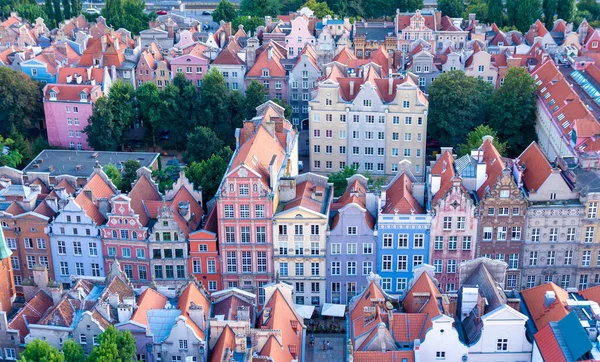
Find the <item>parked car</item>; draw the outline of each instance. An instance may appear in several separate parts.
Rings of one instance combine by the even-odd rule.
[[[167,11],[163,10],[159,10],[158,12],[157,10],[157,15],[167,15],[168,13]]]
[[[211,15],[212,13],[210,11],[206,10],[202,12],[202,15]]]

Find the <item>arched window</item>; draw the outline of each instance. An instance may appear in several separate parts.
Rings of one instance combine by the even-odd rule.
[[[132,239],[137,239],[137,233],[136,231],[132,231]]]
[[[157,232],[156,231],[155,236],[156,241],[160,241],[160,234],[161,233]]]
[[[116,230],[112,230],[112,237],[116,239],[118,236],[118,234]]]

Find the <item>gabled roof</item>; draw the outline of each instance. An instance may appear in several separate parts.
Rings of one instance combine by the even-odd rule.
[[[407,293],[402,303],[406,313],[422,313],[426,315],[425,326],[424,330],[431,328],[432,324],[431,319],[444,313],[437,296],[442,295],[434,282],[428,274],[424,271],[419,277],[415,283]],[[429,298],[424,304],[416,301],[419,299],[428,294]]]
[[[97,199],[101,198],[105,198],[109,199],[117,193],[106,180],[98,173],[94,173],[80,192],[75,199],[75,201],[97,225],[102,225],[105,220],[105,216],[98,210]],[[92,199],[89,198],[86,190],[90,190],[92,195]]]
[[[138,308],[136,310],[133,314],[131,320],[138,323],[148,327],[148,317],[147,315],[148,311],[155,309],[164,309],[164,308],[168,301],[168,299],[164,296],[158,292],[151,288],[147,288],[137,299],[137,304]]]
[[[272,335],[261,351],[260,356],[271,356],[275,361],[282,362],[290,362],[295,359],[291,352],[294,348],[297,356],[301,356],[302,344],[302,332],[297,332],[302,330],[303,321],[298,319],[292,305],[289,304],[279,288],[276,288],[271,297],[265,305],[260,317],[260,328],[264,329],[281,330],[281,345]],[[268,319],[263,322],[263,316],[266,309],[270,309],[270,315]]]
[[[212,62],[211,64],[216,65],[246,65],[245,61],[238,56],[238,51],[242,50],[236,40],[233,40],[228,43],[226,47],[222,50]]]
[[[548,32],[548,31],[543,23],[538,19],[534,24],[532,24],[529,30],[526,34],[525,37],[529,45],[533,44],[534,40],[537,36],[541,37],[545,36]]]
[[[523,170],[522,181],[527,190],[531,192],[538,190],[552,173],[552,168],[549,162],[534,140],[517,159],[518,164]]]
[[[185,323],[192,329],[198,338],[205,340],[205,331],[199,328],[199,327],[189,316],[189,312],[190,308],[202,307],[205,320],[208,321],[208,315],[210,307],[210,301],[203,291],[202,292],[194,282],[190,282],[186,288],[183,291],[178,301],[177,307],[181,312],[182,316],[186,317]]]
[[[161,200],[161,196],[158,190],[158,186],[143,172],[137,179],[128,195],[131,200],[131,206],[135,213],[139,215],[140,223],[144,226],[148,225],[149,217],[143,205],[143,201],[157,201]]]
[[[455,176],[454,167],[454,158],[450,151],[445,151],[437,161],[434,165],[431,170],[431,175],[439,175],[441,179],[440,182],[440,188],[434,196],[433,201],[434,206],[440,198],[452,187],[452,180]]]
[[[567,302],[569,298],[567,291],[566,291],[555,284],[551,282],[521,291],[521,297],[525,303],[533,322],[538,331],[545,327],[550,322],[555,322],[560,320],[566,316],[569,312],[567,308]],[[554,292],[555,296],[555,301],[546,308],[544,304],[545,300],[546,292]]]
[[[235,350],[235,334],[229,325],[226,325],[218,339],[216,343],[211,352],[210,362],[222,362],[231,352]]]
[[[385,214],[391,214],[395,213],[402,214],[424,214],[424,209],[415,198],[412,193],[412,184],[413,182],[407,174],[403,173],[401,176],[396,178],[386,189],[386,200],[381,212]]]
[[[487,178],[477,191],[479,199],[483,199],[485,195],[496,183],[501,175],[505,165],[499,153],[493,144],[492,139],[486,139],[480,147],[479,149],[483,154],[483,161],[486,165],[486,170]]]
[[[255,63],[249,70],[246,75],[248,77],[262,77],[262,73],[263,69],[269,69],[270,73],[270,77],[286,77],[286,71],[281,62],[285,57],[280,51],[278,47],[273,44],[271,41],[262,52],[257,57]]]
[[[323,187],[312,182],[307,180],[300,183],[296,186],[296,197],[288,202],[284,204],[283,210],[287,211],[296,207],[300,207],[319,213],[323,212],[322,208],[327,200],[325,199],[327,190]],[[312,196],[313,192],[319,192],[323,195],[321,201],[315,200]]]
[[[369,228],[373,229],[375,222],[373,215],[368,210],[366,206],[366,195],[367,189],[358,178],[349,184],[343,195],[332,205],[332,209],[340,210],[348,205],[353,204],[365,210],[365,220]],[[340,218],[340,211],[334,217],[331,223],[331,230],[335,229]]]
[[[45,290],[39,290],[17,313],[8,324],[8,329],[17,330],[23,343],[24,338],[29,334],[28,325],[37,323],[47,311],[49,309],[53,306],[53,299]]]

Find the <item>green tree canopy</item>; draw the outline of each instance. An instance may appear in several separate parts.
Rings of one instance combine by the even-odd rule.
[[[437,0],[437,8],[441,11],[443,16],[448,16],[453,18],[462,17],[465,7],[462,0]]]
[[[494,93],[489,102],[488,111],[489,125],[497,131],[499,138],[507,141],[507,151],[509,156],[516,156],[528,146],[533,141],[538,140],[535,132],[536,92],[536,88],[535,81],[524,68],[510,68],[504,80],[504,85]]]
[[[201,107],[203,114],[203,118],[202,125],[210,128],[217,134],[218,138],[224,141],[229,145],[233,145],[234,139],[235,126],[232,122],[233,116],[227,112],[228,106],[228,90],[226,86],[225,80],[222,74],[213,68],[204,77],[201,90]]]
[[[232,22],[232,29],[238,29],[239,25],[243,25],[244,29],[247,33],[252,31],[252,34],[255,34],[257,27],[265,25],[264,17],[252,16],[239,16],[234,18]]]
[[[458,148],[458,155],[461,156],[468,154],[473,150],[479,148],[483,142],[483,136],[493,136],[493,144],[501,155],[505,154],[506,148],[506,143],[501,143],[498,136],[496,131],[487,125],[478,125],[475,129],[468,133],[465,143],[460,144]]]
[[[71,0],[71,7],[72,15],[75,16],[79,16],[82,12],[82,0]]]
[[[139,109],[140,119],[144,122],[145,130],[149,132],[154,150],[156,146],[156,136],[159,130],[163,108],[160,92],[158,88],[154,82],[146,82],[137,88],[136,95],[139,105]]]
[[[504,15],[503,13],[504,5],[502,0],[487,0],[487,19],[488,23],[495,23],[498,27],[502,27],[504,24]]]
[[[36,339],[27,345],[25,349],[20,356],[19,362],[64,362],[64,357],[63,353],[59,351],[47,342],[39,339]]]
[[[73,339],[69,339],[64,343],[63,348],[64,358],[65,362],[85,362],[85,357],[84,352],[81,346],[76,342]]]
[[[222,20],[226,22],[231,22],[237,15],[237,11],[234,5],[228,0],[221,0],[218,5],[214,11],[212,15],[213,21],[218,23]]]
[[[246,112],[244,118],[249,119],[253,118],[256,114],[256,108],[263,103],[264,103],[268,96],[268,92],[263,84],[258,83],[257,81],[253,80],[248,86],[246,90],[245,103],[244,107]]]
[[[72,16],[71,9],[71,5],[69,0],[62,0],[63,12],[65,20],[66,19],[70,19]]]
[[[559,0],[543,0],[542,7],[542,8],[544,15],[544,22],[547,29],[552,29],[554,20],[554,15],[556,14],[558,6]]]
[[[316,0],[309,0],[300,7],[307,7],[313,11],[315,16],[320,19],[321,19],[329,15],[329,16],[333,16],[334,14],[333,12],[325,1],[321,2],[317,2]]]
[[[117,189],[120,189],[122,185],[122,177],[121,173],[117,167],[113,164],[108,164],[104,166],[103,165],[103,169],[106,174],[113,183]]]
[[[240,0],[240,10],[243,15],[260,17],[269,16],[275,17],[281,13],[281,4],[279,0]]]
[[[292,108],[285,100],[277,98],[273,99],[272,101],[275,103],[284,108],[284,117],[288,120],[290,120],[293,112]]]
[[[528,31],[530,27],[536,20],[540,18],[541,8],[540,0],[507,0],[506,5],[509,25],[514,26],[520,31],[524,33]]]
[[[140,162],[134,159],[129,159],[123,163],[122,172],[121,171],[122,178],[121,187],[121,191],[126,192],[130,191],[133,183],[137,180],[137,171],[141,166]]]
[[[146,13],[145,8],[145,0],[107,0],[104,7],[101,11],[102,16],[106,18],[107,24],[112,25],[115,29],[124,28],[130,31],[134,34],[139,34],[140,31],[147,29],[149,20],[152,20],[155,15],[154,13]]]
[[[567,22],[571,22],[573,19],[575,12],[575,0],[562,0],[558,2],[557,13],[558,18],[561,19],[565,20]]]
[[[220,151],[225,145],[224,143],[213,130],[207,127],[200,126],[196,128],[190,133],[188,135],[188,144],[184,159],[188,164],[194,161],[199,162],[208,159],[211,155]]]
[[[102,333],[98,337],[99,345],[94,347],[86,362],[132,362],[136,360],[136,349],[135,340],[129,331],[120,331],[111,325]]]
[[[429,90],[428,138],[439,141],[442,146],[455,146],[464,140],[468,132],[484,122],[485,116],[485,105],[493,90],[492,86],[481,80],[467,76],[461,71],[453,71],[443,74],[432,83]]]
[[[32,23],[35,23],[36,19],[39,18],[45,19],[44,20],[47,25],[49,23],[49,19],[46,13],[42,7],[37,4],[26,3],[22,3],[18,5],[13,9],[19,14],[19,16],[27,20]],[[49,27],[52,25],[48,25]]]
[[[357,173],[357,169],[347,166],[345,168],[337,172],[329,174],[328,178],[328,182],[333,183],[334,191],[334,197],[340,197],[344,193],[348,185],[347,178],[349,178]]]
[[[423,0],[396,0],[395,3],[396,7],[402,12],[413,12],[418,9],[422,9],[424,7],[424,3]]]
[[[213,198],[217,191],[223,177],[225,173],[232,154],[230,147],[225,147],[224,149],[205,160],[199,162],[193,161],[186,171],[186,175],[191,182],[193,182],[196,187],[202,187],[203,196],[205,200],[209,200]]]
[[[577,15],[580,15],[581,12],[588,12],[593,17],[586,19],[589,21],[598,19],[600,16],[600,4],[597,3],[596,0],[580,0],[577,4],[576,6],[577,10]]]
[[[0,121],[0,134],[5,135],[11,134],[13,124],[19,132],[25,134],[28,129],[38,126],[43,118],[43,107],[41,99],[41,92],[38,84],[30,79],[25,73],[15,71],[7,67],[0,67],[0,113],[2,116],[2,121]]]
[[[0,134],[0,166],[8,166],[13,168],[17,168],[22,162],[23,158],[22,154],[15,148],[15,143],[12,139],[8,138],[4,139]]]

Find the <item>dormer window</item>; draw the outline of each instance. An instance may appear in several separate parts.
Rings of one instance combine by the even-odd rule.
[[[87,100],[87,94],[85,92],[81,92],[80,95],[80,101],[82,102],[86,102]]]
[[[365,100],[367,99],[363,100],[363,105],[366,107],[371,107],[372,105],[372,101],[370,100]]]
[[[57,94],[56,92],[51,90],[49,93],[50,99],[51,100],[56,100]]]
[[[262,76],[265,77],[270,77],[270,70],[268,69],[263,69],[262,72]]]
[[[592,48],[594,48],[594,49],[598,47],[598,41],[594,41],[593,43],[592,41]]]

